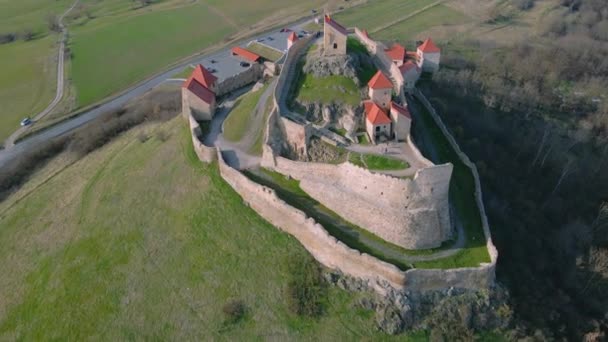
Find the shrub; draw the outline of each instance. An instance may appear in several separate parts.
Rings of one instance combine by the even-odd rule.
[[[159,141],[163,142],[167,141],[170,136],[167,132],[163,130],[160,130],[156,132],[156,137]]]
[[[141,143],[145,143],[149,138],[148,134],[146,132],[142,131],[138,133],[137,138]]]
[[[0,44],[5,44],[13,42],[16,38],[16,34],[14,33],[8,33],[4,34],[0,34]]]
[[[246,307],[243,301],[238,299],[236,300],[231,300],[222,306],[222,310],[225,316],[225,322],[231,324],[237,323],[239,321],[243,318],[246,312]]]
[[[312,257],[308,254],[293,254],[288,258],[289,278],[286,291],[287,295],[288,307],[292,313],[302,316],[314,317],[319,316],[323,313],[327,295],[327,288],[322,276],[320,267]]]

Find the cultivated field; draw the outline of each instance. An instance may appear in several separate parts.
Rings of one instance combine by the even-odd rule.
[[[376,331],[372,312],[353,308],[357,296],[331,287],[325,314],[318,319],[301,318],[290,313],[285,300],[285,289],[289,272],[286,259],[292,254],[303,255],[304,251],[297,241],[264,221],[242,203],[241,199],[220,177],[216,165],[203,165],[196,159],[183,119],[179,117],[165,124],[139,127],[58,173],[66,164],[65,156],[54,160],[17,193],[0,204],[0,274],[0,339],[37,340],[41,339],[80,340],[93,337],[105,340],[146,339],[175,340],[194,339],[295,339],[318,340],[388,338]],[[222,306],[231,299],[242,299],[247,307],[244,320],[235,325],[225,324]],[[143,130],[152,138],[142,143],[138,136]],[[157,131],[164,131],[169,137],[164,143]]]
[[[358,26],[361,29],[372,31],[382,26],[400,19],[409,15],[413,12],[421,9],[435,2],[436,0],[386,0],[382,1],[370,1],[363,5],[352,8],[335,15],[335,19],[342,24],[348,27]]]

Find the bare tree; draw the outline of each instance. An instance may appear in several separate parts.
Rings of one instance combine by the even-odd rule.
[[[60,25],[58,16],[54,14],[48,14],[46,20],[47,18],[47,25],[50,31],[59,33],[60,31],[61,33],[61,25]]]

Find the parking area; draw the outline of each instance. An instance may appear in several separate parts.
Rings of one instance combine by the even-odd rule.
[[[225,79],[235,76],[251,67],[251,62],[239,56],[233,56],[230,50],[223,50],[219,52],[205,57],[197,61],[216,76],[220,82]],[[293,30],[301,37],[305,35],[300,25],[278,30],[256,37],[251,41],[256,41],[263,45],[279,51],[285,53],[287,49],[287,38]],[[246,48],[248,42],[239,45]],[[248,64],[241,64],[243,62]]]

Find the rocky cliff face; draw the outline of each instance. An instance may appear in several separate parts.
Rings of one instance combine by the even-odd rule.
[[[354,107],[352,106],[339,103],[324,104],[306,102],[308,103],[299,103],[306,110],[306,119],[313,122],[326,125],[329,127],[334,127],[339,129],[343,128],[349,132],[355,132],[362,123],[363,113],[363,107],[360,105]]]

